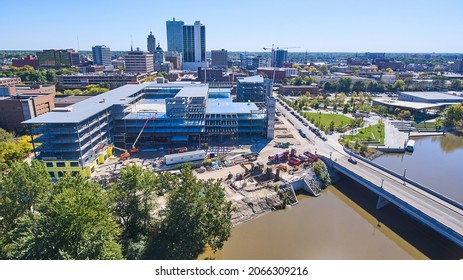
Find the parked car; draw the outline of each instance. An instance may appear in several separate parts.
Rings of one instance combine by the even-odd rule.
[[[354,158],[350,157],[348,160],[349,162],[353,164],[357,164],[357,162]]]

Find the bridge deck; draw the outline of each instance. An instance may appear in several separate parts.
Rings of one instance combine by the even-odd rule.
[[[347,161],[347,157],[343,156],[337,156],[333,165],[334,168],[355,179],[363,179],[363,184],[373,191],[382,196],[406,211],[456,242],[463,247],[463,209],[460,207],[424,190],[404,181],[403,178],[387,172],[365,162],[359,160],[356,164],[352,164]]]

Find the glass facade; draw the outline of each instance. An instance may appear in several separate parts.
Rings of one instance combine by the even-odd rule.
[[[175,21],[175,17],[172,22],[171,20],[166,22],[167,40],[168,51],[172,51],[183,52],[183,30],[184,22],[182,21]]]

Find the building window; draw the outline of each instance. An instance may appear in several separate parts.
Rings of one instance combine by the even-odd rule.
[[[48,172],[51,177],[54,178],[55,177],[55,173],[53,172]]]
[[[63,177],[64,176],[62,171],[59,171],[58,173],[58,177]]]
[[[46,167],[53,167],[53,163],[51,162],[47,162],[46,165]],[[52,171],[51,173],[53,173]],[[54,177],[53,175],[52,177]]]
[[[71,162],[70,165],[72,167],[79,167],[79,163],[77,162]]]
[[[56,165],[58,167],[65,167],[65,162],[57,162]]]
[[[76,176],[81,172],[78,171],[72,171],[72,176]]]

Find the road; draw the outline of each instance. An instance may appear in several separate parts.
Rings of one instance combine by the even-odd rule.
[[[432,219],[445,226],[452,229],[463,237],[463,211],[461,207],[457,207],[419,188],[405,182],[400,178],[397,177],[360,160],[355,164],[348,162],[349,155],[344,151],[339,143],[332,136],[328,136],[328,141],[324,141],[318,137],[313,133],[300,121],[286,110],[278,101],[276,107],[297,129],[301,128],[306,133],[308,141],[316,145],[318,154],[324,155],[325,157],[330,158],[338,164],[368,181],[376,185],[376,189],[377,193],[386,192],[394,196],[404,203],[425,214]]]

